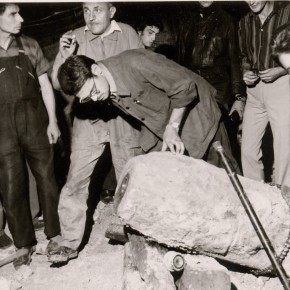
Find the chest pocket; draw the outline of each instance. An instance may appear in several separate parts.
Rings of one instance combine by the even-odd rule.
[[[17,60],[18,56],[13,56],[15,57],[10,57],[0,58],[0,103],[3,104],[8,103],[12,103],[21,98],[20,82],[18,69],[16,67]]]

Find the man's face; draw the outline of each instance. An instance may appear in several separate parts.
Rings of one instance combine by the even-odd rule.
[[[254,1],[246,1],[249,7],[253,12],[254,13],[258,14],[262,12],[264,8],[268,1],[263,1],[258,0]]]
[[[100,75],[102,76],[95,76],[92,78],[88,79],[80,90],[76,95],[80,100],[81,103],[89,101],[89,100],[98,101],[106,100],[110,95],[110,88],[109,84],[107,80],[104,76]]]
[[[201,6],[205,8],[210,7],[213,3],[213,1],[198,1]]]
[[[288,70],[288,74],[290,74],[290,53],[283,53],[279,55],[279,60],[281,64],[284,68]]]
[[[138,32],[139,35],[142,42],[145,47],[151,47],[153,44],[156,38],[156,36],[159,32],[159,28],[158,28],[155,26],[146,26],[143,31]]]
[[[109,27],[116,10],[114,6],[110,6],[110,4],[109,3],[101,2],[94,2],[90,3],[84,3],[83,5],[83,9],[84,19],[86,23],[87,26],[92,33],[96,35],[100,35],[104,33]]]
[[[0,32],[10,34],[16,34],[20,32],[21,28],[21,23],[23,22],[23,18],[21,17],[19,13],[19,9],[18,5],[12,4],[7,5],[5,11],[1,16],[0,14]]]

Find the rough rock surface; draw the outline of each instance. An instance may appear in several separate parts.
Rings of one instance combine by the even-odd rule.
[[[127,185],[119,182],[117,191],[116,206],[118,206],[118,214],[126,225],[139,232],[148,238],[171,247],[200,252],[216,256],[235,263],[257,269],[262,269],[270,265],[269,260],[251,223],[225,171],[210,165],[203,161],[184,156],[179,156],[168,153],[159,152],[133,158],[127,165],[122,174],[120,180],[128,179]],[[280,253],[288,237],[290,228],[289,209],[277,188],[239,176],[244,189],[256,212],[277,253]]]
[[[113,245],[103,236],[109,220],[108,218],[112,211],[111,206],[107,205],[96,212],[96,222],[92,229],[88,243],[80,254],[78,259],[72,260],[68,265],[61,268],[51,268],[46,256],[33,254],[30,268],[32,274],[24,279],[22,273],[14,270],[12,263],[0,268],[0,290],[7,290],[69,290],[73,289],[80,290],[115,290],[128,289],[141,290],[141,288],[136,287],[140,275],[137,271],[135,272],[130,271],[129,275],[131,275],[129,288],[124,287],[123,282],[126,278],[126,273],[123,273],[124,257],[124,246],[120,245]],[[278,278],[259,277],[258,278],[251,274],[229,269],[231,281],[234,286],[232,289],[243,290],[284,290]],[[37,231],[37,237],[39,244],[39,249],[43,248],[47,242],[42,231]],[[0,252],[0,257],[4,258],[13,253],[14,249],[12,248]],[[214,266],[216,261],[211,260]]]

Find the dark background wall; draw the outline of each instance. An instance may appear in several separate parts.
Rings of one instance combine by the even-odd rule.
[[[52,63],[58,50],[58,42],[62,34],[71,29],[84,25],[81,3],[65,3],[61,2],[51,3],[24,3],[20,4],[21,14],[25,21],[23,25],[23,32],[28,35],[36,39],[40,44],[47,58]],[[191,10],[197,9],[197,2],[191,1],[183,1],[155,2],[116,2],[117,12],[114,18],[118,21],[127,23],[135,27],[141,14],[148,13],[153,13],[158,15],[162,20],[164,25],[164,29],[159,35],[156,41],[155,46],[166,43],[174,45],[176,40],[179,25],[186,17],[190,17]],[[242,15],[249,11],[244,1],[222,1],[218,3],[223,6],[238,21]]]

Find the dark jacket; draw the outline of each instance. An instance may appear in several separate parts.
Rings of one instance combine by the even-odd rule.
[[[178,45],[179,62],[183,65],[202,76],[217,89],[216,99],[220,105],[229,104],[233,101],[232,96],[245,93],[245,87],[242,80],[242,74],[240,69],[239,52],[237,28],[231,16],[214,3],[210,14],[203,18],[200,16],[199,12],[195,12],[181,30]]]
[[[181,137],[190,155],[194,157],[201,158],[205,153],[218,128],[220,113],[216,102],[214,98],[216,91],[213,87],[202,78],[196,74],[161,55],[144,49],[138,49],[124,52],[115,57],[112,57],[102,61],[113,77],[116,83],[118,95],[114,102],[118,106],[124,111],[143,123],[146,127],[142,126],[140,141],[141,147],[146,151],[153,147],[159,139],[163,139],[163,134],[173,108],[178,108],[187,106],[191,107],[187,118],[183,127]]]

